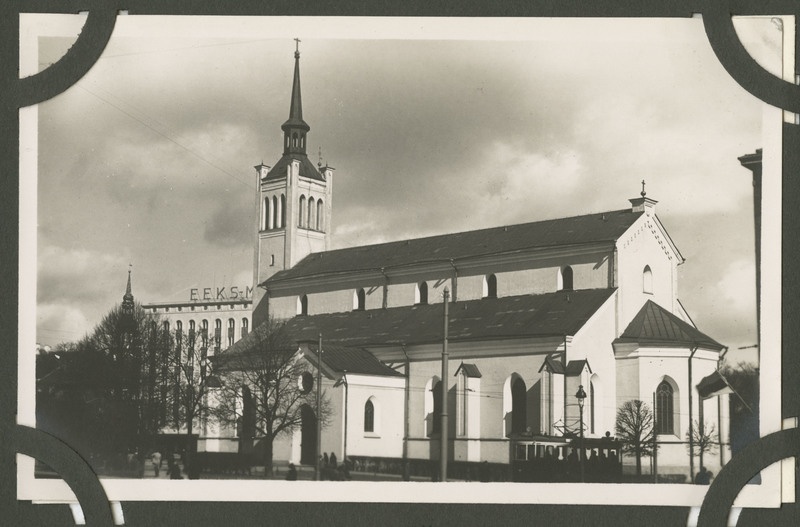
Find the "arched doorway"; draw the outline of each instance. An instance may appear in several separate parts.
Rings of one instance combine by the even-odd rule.
[[[301,412],[301,458],[300,463],[306,465],[312,465],[316,464],[317,440],[317,420],[314,412],[311,407],[307,405],[303,405],[300,410]]]

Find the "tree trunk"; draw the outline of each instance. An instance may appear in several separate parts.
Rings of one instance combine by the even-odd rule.
[[[269,437],[265,437],[263,441],[264,443],[264,477],[269,479],[273,479],[273,440]]]
[[[642,471],[641,459],[642,455],[640,445],[636,444],[636,467],[637,475],[641,475]]]

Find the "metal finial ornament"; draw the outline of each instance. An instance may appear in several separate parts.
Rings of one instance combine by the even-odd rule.
[[[299,49],[299,43],[302,41],[298,38],[295,38],[296,44],[295,58],[299,58],[300,54]]]
[[[322,165],[322,156],[321,147],[320,145],[318,152],[318,167],[321,167]]]
[[[645,185],[645,180],[642,180],[642,190],[640,194],[643,198],[644,197],[646,196]]]

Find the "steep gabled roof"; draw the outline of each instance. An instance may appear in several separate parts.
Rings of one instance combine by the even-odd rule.
[[[648,300],[633,319],[622,334],[615,342],[636,342],[643,344],[671,347],[691,347],[696,346],[718,350],[723,350],[724,346],[652,301]]]
[[[334,345],[323,344],[322,362],[332,370],[338,373],[345,373],[384,376],[402,376],[402,374],[383,363],[367,351],[359,348],[351,348]],[[309,347],[313,353],[310,359],[316,365],[316,352],[319,346],[315,344]]]
[[[583,371],[584,367],[588,367],[590,373],[592,373],[591,368],[587,360],[576,360],[568,362],[566,369],[566,375],[571,376],[576,376],[580,375]]]
[[[449,341],[480,340],[505,338],[544,337],[574,335],[613,293],[615,289],[596,289],[592,290],[566,291],[536,295],[525,295],[458,302],[451,304],[449,315]],[[321,332],[324,342],[345,346],[365,347],[370,346],[435,343],[441,340],[443,328],[443,304],[432,304],[294,317],[286,322],[286,329],[298,340],[314,341]]]
[[[462,362],[455,372],[454,376],[458,376],[459,372],[463,370],[465,375],[470,378],[481,378],[482,374],[476,365],[471,363],[464,363]]]
[[[565,369],[563,363],[559,360],[555,360],[552,356],[548,356],[543,362],[538,371],[541,373],[544,368],[547,366],[552,373],[563,374],[565,373]]]
[[[282,280],[365,270],[375,270],[406,266],[426,262],[443,262],[484,255],[510,253],[528,249],[561,247],[604,242],[614,243],[643,213],[624,209],[622,210],[501,227],[348,248],[310,254],[290,269],[278,272],[264,283],[268,284]]]

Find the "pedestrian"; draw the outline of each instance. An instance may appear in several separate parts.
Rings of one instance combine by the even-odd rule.
[[[286,477],[287,482],[288,481],[296,481],[297,479],[297,473],[295,465],[292,463],[290,463]]]
[[[174,462],[170,470],[170,479],[174,480],[177,479],[183,479],[181,472],[181,468],[179,464]]]
[[[695,484],[700,485],[710,485],[710,474],[704,466],[701,466],[700,470],[695,477]]]
[[[332,452],[330,455],[329,461],[332,468],[336,469],[337,467],[337,459],[335,453]]]
[[[160,468],[162,457],[161,453],[156,449],[151,455],[151,462],[153,466],[154,470],[154,475],[157,479],[160,474]]]
[[[326,467],[329,465],[329,458],[327,453],[324,453],[323,456],[323,466]]]

